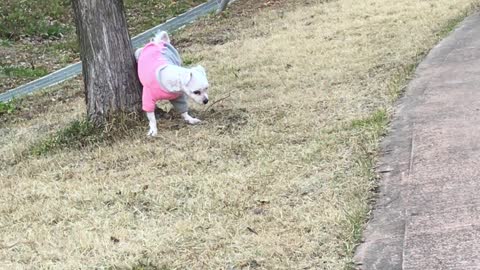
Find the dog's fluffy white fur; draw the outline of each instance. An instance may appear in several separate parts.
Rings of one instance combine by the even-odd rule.
[[[201,66],[197,66],[192,68],[186,68],[176,65],[170,64],[160,69],[160,67],[156,72],[161,84],[170,92],[181,92],[192,99],[197,103],[202,104],[208,104],[208,82],[205,69]],[[149,123],[150,128],[148,134],[150,136],[156,136],[158,132],[156,118],[154,112],[146,112]],[[153,42],[158,44],[162,42],[170,43],[170,39],[168,33],[163,31],[156,34],[152,41]],[[201,122],[201,120],[190,116],[187,111],[181,114],[185,121],[190,124],[196,124]],[[135,51],[135,56],[138,61],[143,48],[140,48]]]

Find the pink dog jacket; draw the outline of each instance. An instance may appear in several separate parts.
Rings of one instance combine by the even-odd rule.
[[[146,112],[153,112],[156,106],[156,102],[160,100],[173,100],[179,98],[184,93],[175,93],[169,92],[158,82],[156,73],[159,68],[161,69],[171,64],[165,56],[166,45],[163,41],[159,44],[151,42],[144,47],[138,59],[138,76],[143,86],[142,103],[142,109]]]

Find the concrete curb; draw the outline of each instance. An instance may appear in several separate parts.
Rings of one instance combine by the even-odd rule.
[[[410,83],[405,94],[396,104],[395,113],[388,136],[383,140],[381,147],[382,151],[377,170],[381,178],[375,204],[369,221],[363,233],[362,243],[357,247],[355,257],[356,269],[363,270],[387,269],[391,270],[424,269],[480,269],[480,229],[480,195],[478,195],[478,166],[480,151],[478,147],[480,141],[478,103],[480,92],[477,87],[479,83],[480,37],[480,13],[475,13],[467,18],[447,37],[432,49],[416,70],[414,78]]]

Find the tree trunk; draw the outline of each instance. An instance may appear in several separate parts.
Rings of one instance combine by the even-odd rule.
[[[136,73],[136,62],[128,31],[124,10],[123,0],[72,0],[75,22],[80,45],[87,109],[87,113],[89,120],[98,125],[104,124],[109,118],[122,113],[140,112],[141,108],[141,86]]]
[[[220,5],[219,3],[219,8],[218,8],[216,13],[218,14],[224,11],[225,11],[230,0],[221,0]]]

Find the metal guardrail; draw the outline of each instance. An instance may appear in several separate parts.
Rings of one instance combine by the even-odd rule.
[[[82,70],[81,61],[56,71],[50,74],[0,94],[0,102],[7,102],[15,98],[35,92],[44,88],[52,86],[63,82],[81,74]],[[192,22],[201,16],[208,14],[208,13],[217,9],[218,5],[217,0],[209,0],[209,1],[191,9],[188,11],[171,19],[136,36],[132,40],[132,44],[134,48],[136,48],[146,44],[157,31],[165,31],[169,32],[180,28]]]

